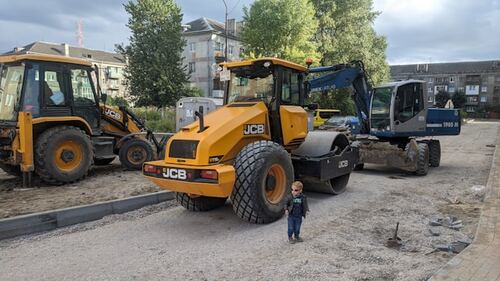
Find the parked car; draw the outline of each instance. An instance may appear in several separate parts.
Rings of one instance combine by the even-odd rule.
[[[358,117],[354,116],[334,116],[324,122],[324,124],[317,129],[324,130],[346,131],[348,130],[353,134],[359,134],[360,132],[360,125]]]
[[[314,127],[316,128],[322,125],[330,118],[334,116],[339,116],[340,114],[340,110],[334,109],[316,109],[314,113]]]

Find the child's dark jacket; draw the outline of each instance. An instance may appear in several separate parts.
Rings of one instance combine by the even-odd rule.
[[[309,211],[309,209],[306,196],[303,194],[302,194],[297,197],[290,196],[287,201],[286,205],[286,209],[288,210],[289,215],[293,215],[292,212],[294,204],[294,199],[300,199],[301,201],[300,205],[301,217],[305,217],[307,212]]]

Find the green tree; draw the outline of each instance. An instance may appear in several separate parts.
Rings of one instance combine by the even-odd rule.
[[[318,44],[318,51],[321,58],[320,65],[328,65],[349,62],[353,60],[361,60],[365,65],[366,70],[369,75],[372,82],[376,85],[389,79],[389,67],[386,61],[386,57],[385,53],[387,46],[386,38],[377,34],[373,27],[374,21],[380,12],[373,11],[373,0],[311,0],[315,8],[315,16],[319,23],[316,36],[316,40]]]
[[[243,25],[241,35],[245,50],[244,56],[248,58],[253,58],[266,56],[277,57],[296,62],[297,63],[304,64],[307,57],[317,58],[316,45],[313,39],[317,28],[317,21],[314,16],[314,8],[309,0],[256,0],[249,8],[244,7]]]
[[[110,97],[112,96],[108,97],[108,104],[112,106],[124,106],[128,108],[129,106],[129,102],[128,104],[127,100],[122,97]]]
[[[455,108],[463,108],[467,100],[465,93],[462,91],[458,91],[460,92],[456,92],[452,97],[452,101],[454,105]]]
[[[192,88],[188,88],[185,92],[185,95],[183,96],[194,97],[203,97],[204,95],[204,94],[203,90],[198,87],[190,87]]]
[[[181,36],[182,28],[181,24],[182,20],[181,10],[174,0],[140,0],[136,1],[132,0],[123,5],[130,17],[127,26],[131,29],[130,46],[116,45],[117,51],[128,59],[128,63],[125,69],[125,75],[132,99],[136,106],[154,106],[158,108],[166,106],[173,106],[180,97],[186,95],[186,85],[188,78],[185,67],[182,62],[182,51],[186,44],[185,40]]]
[[[373,27],[374,20],[380,13],[373,11],[373,0],[311,0],[315,8],[315,16],[318,21],[318,27],[315,39],[318,45],[318,51],[321,58],[319,63],[324,66],[341,63],[345,63],[355,60],[360,60],[364,63],[367,74],[370,81],[374,86],[389,79],[389,67],[386,61],[386,57],[385,52],[387,45],[385,37],[377,35]],[[346,94],[346,90],[338,90],[321,93],[320,106],[324,107],[340,109],[343,114],[353,114],[355,110],[354,104],[351,99],[350,95]]]
[[[444,91],[439,91],[435,96],[435,100],[436,106],[440,108],[444,108],[446,104],[450,98],[450,96],[448,92]]]
[[[311,102],[319,104],[319,108],[332,109],[336,109],[340,110],[341,115],[356,115],[355,106],[354,102],[350,96],[351,94],[349,90],[344,89],[340,89],[335,91],[329,91],[324,93],[320,93],[312,94],[311,98]]]

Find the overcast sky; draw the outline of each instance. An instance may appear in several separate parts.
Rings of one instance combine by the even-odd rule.
[[[374,0],[374,8],[382,13],[375,22],[375,28],[378,33],[387,37],[388,43],[387,55],[389,63],[396,64],[427,62],[451,62],[455,61],[500,59],[500,0]],[[77,46],[77,21],[81,19],[83,23],[84,47],[112,52],[116,43],[128,42],[129,31],[126,25],[128,16],[123,7],[124,0],[103,0],[99,1],[65,0],[26,0],[20,1],[0,0],[0,53],[6,52],[16,46],[22,46],[37,41],[60,43],[64,42]],[[176,0],[180,5],[184,14],[184,23],[203,16],[224,22],[224,5],[222,0]],[[254,0],[226,0],[230,18],[241,19],[243,5],[249,6]]]

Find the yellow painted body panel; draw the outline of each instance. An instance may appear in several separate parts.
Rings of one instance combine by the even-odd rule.
[[[235,171],[233,166],[229,165],[217,164],[219,165],[201,166],[195,168],[200,169],[205,169],[216,170],[218,174],[218,183],[212,183],[190,182],[146,176],[149,179],[163,189],[197,195],[213,197],[223,197],[221,198],[229,197],[233,188],[235,180]],[[158,161],[148,162],[147,164],[172,168],[187,168],[191,169],[194,167],[190,166],[171,164],[166,165],[162,160]]]
[[[306,137],[308,132],[307,119],[307,113],[302,107],[298,106],[289,106],[282,105],[280,108],[280,115],[282,131],[283,139],[283,143],[285,147],[289,146],[289,145],[298,147],[299,144],[303,142]]]
[[[91,133],[92,131],[91,127],[86,120],[81,117],[77,116],[63,116],[59,117],[40,117],[32,119],[32,123],[33,125],[45,123],[54,122],[63,122],[74,121],[81,122],[84,126],[87,133]]]
[[[101,120],[109,121],[101,123],[101,127],[104,132],[123,136],[127,135],[131,133],[140,133],[141,131],[135,122],[129,117],[127,121],[127,126],[126,131],[113,124],[113,121],[123,125],[125,124],[125,119],[124,114],[119,108],[107,105],[100,104],[100,108],[102,115]]]
[[[205,131],[199,133],[199,122],[195,122],[183,128],[176,134],[170,138],[166,146],[166,155],[164,160],[145,163],[157,166],[190,169],[202,169],[216,170],[218,174],[218,183],[206,183],[181,181],[147,176],[153,182],[165,189],[197,195],[216,197],[228,197],[231,193],[235,179],[235,170],[232,165],[234,160],[243,147],[252,142],[259,140],[271,140],[267,106],[262,102],[255,103],[235,103],[220,108],[208,114],[204,118]],[[170,146],[174,140],[195,140],[199,141],[194,159],[169,157],[169,150]],[[244,135],[245,125],[256,124],[264,125],[264,130],[262,134]],[[209,157],[223,156],[219,163],[209,164]],[[233,106],[238,104],[251,106]]]
[[[254,64],[256,62],[269,61],[276,65],[281,65],[285,67],[297,70],[301,72],[303,72],[307,71],[307,68],[301,65],[295,63],[280,59],[271,57],[262,57],[264,58],[260,58],[251,60],[238,61],[234,62],[221,63],[221,66],[224,66],[228,68],[232,68],[236,67],[247,66]]]
[[[268,111],[266,106],[263,102],[259,102],[252,106],[233,107],[227,105],[204,116],[204,121],[205,127],[209,127],[204,131],[198,134],[199,126],[199,122],[195,122],[183,128],[176,134],[170,138],[167,144],[167,152],[172,142],[176,140],[195,140],[199,141],[197,152],[195,159],[184,159],[171,158],[168,153],[166,154],[165,163],[181,163],[188,165],[200,166],[209,164],[209,157],[223,155],[222,162],[230,161],[235,158],[238,152],[246,145],[257,140],[271,139],[268,116]],[[265,128],[264,134],[254,135],[244,135],[243,133],[245,124],[264,124]]]
[[[92,62],[81,59],[70,57],[53,55],[39,54],[24,54],[20,55],[12,55],[0,56],[0,63],[7,63],[25,60],[47,61],[52,62],[68,63],[87,66],[92,66]]]
[[[21,171],[25,172],[34,171],[33,148],[33,135],[32,120],[32,116],[30,112],[20,112],[18,116],[19,116],[18,120],[19,132],[19,147],[18,151],[22,156],[21,167]]]

